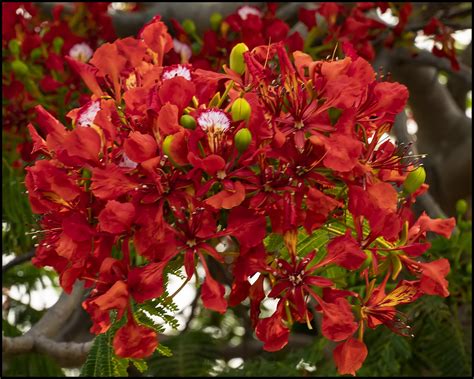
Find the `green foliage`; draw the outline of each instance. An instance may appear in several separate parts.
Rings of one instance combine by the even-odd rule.
[[[19,169],[14,169],[9,162],[13,162],[13,157],[6,157],[2,153],[2,247],[2,252],[14,252],[17,254],[26,253],[31,249],[33,244],[32,240],[27,233],[28,233],[35,223],[29,204],[28,199],[25,195],[26,190],[23,183],[24,179]],[[9,143],[15,144],[14,140]]]
[[[26,354],[16,355],[9,358],[4,364],[2,373],[4,377],[63,377],[66,375],[53,359],[43,354],[35,353],[28,353]]]
[[[419,300],[412,308],[410,313],[414,318],[413,328],[415,337],[411,346],[413,358],[409,364],[413,372],[426,372],[433,376],[469,376],[472,374],[471,369],[472,360],[471,355],[467,350],[466,341],[463,340],[463,327],[443,299],[436,297],[427,297]]]
[[[242,365],[237,368],[226,368],[217,376],[244,377],[260,377],[264,376],[287,377],[316,376],[335,376],[336,372],[335,367],[332,361],[331,347],[328,341],[321,338],[315,337],[313,344],[303,349],[290,349],[286,346],[282,351],[274,353],[264,353],[259,357],[245,361]]]
[[[203,332],[197,331],[190,331],[171,338],[165,342],[170,348],[173,353],[172,357],[160,356],[156,352],[148,363],[149,369],[148,374],[154,376],[160,377],[179,376],[208,376],[218,357],[218,352],[215,340],[209,335]]]
[[[124,377],[128,376],[127,369],[130,360],[117,357],[114,353],[112,343],[114,334],[123,323],[119,322],[115,322],[106,333],[101,334],[96,337],[93,345],[86,361],[81,370],[80,376],[85,377],[91,376],[92,377]]]

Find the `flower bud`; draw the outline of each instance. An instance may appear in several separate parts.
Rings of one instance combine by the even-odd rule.
[[[467,212],[468,208],[468,204],[465,199],[461,199],[456,202],[456,211],[459,215],[463,215]]]
[[[162,149],[163,153],[169,157],[170,157],[171,149],[171,144],[173,140],[174,135],[169,135],[167,136],[166,136],[163,142]]]
[[[187,115],[182,115],[180,119],[180,125],[187,129],[191,129],[194,130],[196,126],[196,121],[193,116]]]
[[[196,27],[194,22],[190,19],[185,19],[182,23],[183,28],[187,34],[188,34],[192,35],[196,33]]]
[[[251,112],[251,108],[249,102],[243,98],[237,98],[233,103],[231,109],[231,113],[233,121],[238,121],[247,120],[250,118]]]
[[[230,54],[230,68],[234,71],[241,75],[242,74],[244,73],[245,69],[245,64],[243,55],[244,53],[245,52],[249,50],[247,46],[243,43],[239,43],[234,46]]]
[[[173,142],[174,138],[174,135],[169,135],[167,136],[166,136],[163,142],[162,147],[163,154],[167,156],[170,163],[174,165],[176,167],[180,167],[180,165],[173,159],[172,155],[171,146]]]
[[[63,38],[59,37],[55,37],[52,44],[53,44],[53,48],[56,53],[59,54],[61,50],[64,43],[64,42]]]
[[[250,144],[252,140],[252,135],[249,129],[245,128],[242,128],[235,134],[234,139],[235,145],[239,153],[243,153],[248,147]]]
[[[212,30],[217,31],[220,25],[223,18],[221,14],[217,12],[215,12],[211,14],[210,19],[210,23]]]
[[[404,189],[407,193],[411,194],[418,190],[425,181],[426,175],[426,173],[422,165],[415,170],[409,173],[403,184]]]
[[[34,61],[42,56],[42,52],[41,48],[35,48],[31,50],[30,56]]]
[[[26,75],[29,71],[29,69],[27,65],[23,62],[22,61],[17,59],[18,60],[14,60],[11,65],[12,69],[17,75],[22,76]]]
[[[16,57],[19,55],[20,51],[20,45],[18,41],[19,40],[13,39],[9,41],[9,49],[12,54]]]
[[[201,46],[202,47],[198,42],[193,42],[191,45],[191,47],[193,54],[199,54],[201,50]]]

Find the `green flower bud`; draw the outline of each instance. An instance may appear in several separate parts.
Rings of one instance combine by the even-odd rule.
[[[59,37],[55,37],[52,44],[53,46],[53,48],[56,53],[60,53],[61,50],[64,43],[64,41],[61,37],[57,36]]]
[[[461,215],[463,215],[467,212],[468,208],[468,204],[465,199],[461,199],[456,202],[456,212]]]
[[[365,261],[363,263],[360,268],[363,269],[364,269],[370,266],[372,262],[373,256],[372,257],[372,252],[369,250],[364,250],[364,254],[365,253],[367,257]]]
[[[468,274],[471,274],[472,272],[472,263],[469,263],[467,266],[466,270]]]
[[[176,162],[172,157],[171,146],[173,142],[174,138],[174,136],[173,135],[169,135],[165,137],[165,138],[162,145],[162,149],[163,153],[167,156],[171,164],[172,164],[176,167],[180,167],[180,165],[176,163]]]
[[[189,19],[185,19],[182,23],[183,28],[185,31],[187,33],[191,35],[196,33],[196,28],[195,23],[191,20]]]
[[[180,123],[184,128],[189,129],[195,129],[196,125],[196,121],[193,116],[187,115],[182,115],[180,119]]]
[[[167,136],[166,136],[163,142],[162,149],[163,153],[169,157],[170,157],[171,149],[171,144],[173,140],[174,135],[169,135]]]
[[[238,43],[240,44],[235,45],[232,50],[230,54],[230,68],[234,71],[241,75],[244,73],[245,69],[245,64],[243,55],[244,53],[245,52],[249,50],[247,46],[243,43]]]
[[[238,121],[247,120],[250,118],[251,112],[251,108],[249,102],[243,98],[237,98],[233,103],[231,109],[231,113],[233,121]]]
[[[11,65],[12,69],[17,75],[22,76],[26,75],[29,71],[29,69],[27,65],[22,61],[17,59],[18,60],[14,60]]]
[[[239,153],[243,153],[248,147],[250,144],[252,140],[252,135],[249,129],[245,128],[242,128],[235,134],[234,139],[235,145]]]
[[[210,22],[212,30],[217,31],[221,23],[223,18],[221,14],[217,12],[215,12],[211,14],[210,18]]]
[[[19,40],[13,39],[9,41],[9,49],[12,54],[17,58],[20,52],[20,45],[18,41]]]
[[[42,56],[42,52],[41,48],[36,48],[31,51],[30,56],[33,60],[40,58]]]
[[[201,46],[202,47],[198,42],[193,42],[191,45],[191,47],[193,54],[199,54],[201,50]]]
[[[409,173],[403,185],[404,188],[407,193],[411,194],[418,190],[425,181],[426,177],[426,173],[423,167],[421,166],[415,170]]]

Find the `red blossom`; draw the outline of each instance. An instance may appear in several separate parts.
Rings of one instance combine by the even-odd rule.
[[[116,355],[120,357],[139,359],[149,357],[155,350],[158,345],[158,341],[156,332],[153,329],[137,324],[131,317],[128,322],[117,331],[113,340],[113,345]]]

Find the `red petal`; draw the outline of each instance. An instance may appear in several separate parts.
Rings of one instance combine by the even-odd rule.
[[[173,47],[173,42],[171,36],[168,34],[166,25],[160,21],[160,16],[156,16],[147,24],[143,28],[140,32],[139,35],[144,41],[149,48],[154,51],[157,55],[156,64],[160,66],[162,65],[164,55]]]
[[[101,140],[99,134],[93,128],[85,127],[78,127],[68,134],[63,143],[63,147],[64,151],[61,150],[59,159],[67,164],[79,164],[83,161],[88,161],[94,163],[98,163],[100,150],[101,150]],[[71,160],[72,158],[77,158]]]
[[[361,341],[351,338],[348,339],[348,340],[340,344],[334,349],[333,353],[333,357],[337,367],[339,375],[351,374],[355,377],[356,371],[360,369],[367,356],[368,352],[366,345]]]
[[[113,84],[116,101],[120,101],[121,97],[120,77],[120,73],[124,68],[127,61],[119,52],[116,44],[105,43],[96,50],[93,57],[91,58],[90,63],[97,67],[104,76],[108,75]]]
[[[345,235],[334,238],[328,245],[328,252],[325,258],[317,265],[320,266],[332,263],[336,264],[349,270],[354,270],[360,267],[367,257],[365,253],[361,250],[360,246],[354,238],[350,235],[350,231],[347,231]]]
[[[157,263],[150,263],[146,266],[132,269],[128,275],[128,283],[130,290],[130,292],[134,299],[139,303],[152,299],[160,297],[163,292],[163,271],[167,263],[168,262],[161,262]]]
[[[79,74],[86,85],[92,92],[92,93],[98,97],[102,96],[103,93],[97,81],[97,76],[98,70],[94,67],[88,64],[83,63],[72,58],[68,56],[64,56],[66,60],[76,73]]]
[[[449,292],[448,287],[449,283],[445,278],[448,274],[450,270],[450,264],[448,260],[444,258],[437,260],[432,262],[420,264],[422,267],[422,275],[420,283],[420,290],[429,295],[438,295],[444,297],[449,296]]]
[[[100,168],[94,168],[92,172],[92,184],[91,189],[95,196],[103,200],[115,199],[120,196],[135,188],[136,184],[134,183],[125,175],[124,170],[113,164],[109,164],[104,169]]]
[[[170,158],[179,165],[184,165],[188,164],[188,157],[187,159],[188,154],[187,135],[186,131],[181,131],[173,135],[173,138],[169,147],[170,153]]]
[[[134,358],[136,359],[145,358],[152,355],[158,345],[157,333],[152,329],[144,326],[138,325],[131,319],[117,331],[113,341],[114,350],[116,355],[123,358]]]
[[[108,291],[101,295],[95,298],[91,303],[98,307],[101,311],[105,312],[116,308],[119,312],[117,317],[120,318],[125,310],[129,304],[129,297],[128,288],[126,283],[122,281],[117,281]]]
[[[82,214],[76,212],[68,216],[63,219],[62,224],[63,230],[65,234],[75,241],[85,241],[90,239],[94,234],[94,230],[88,222],[85,216]]]
[[[150,159],[156,155],[158,147],[155,140],[151,135],[145,134],[136,131],[129,134],[129,137],[125,140],[124,145],[124,150],[128,157],[133,161],[139,163]]]
[[[259,245],[266,235],[266,221],[264,216],[258,215],[253,211],[244,207],[235,207],[230,212],[228,219],[228,223],[227,230],[230,234],[238,239],[240,244],[249,247],[253,247]]]
[[[157,122],[159,128],[165,136],[171,134],[177,133],[183,128],[179,125],[178,120],[179,111],[177,106],[171,103],[167,103],[163,105],[159,112]]]
[[[334,341],[340,341],[345,339],[352,335],[357,329],[357,324],[355,321],[349,302],[343,298],[337,298],[334,303],[329,303],[321,301],[319,302],[322,308],[323,313],[322,330],[322,334],[327,338]]]
[[[188,106],[190,102],[196,91],[195,86],[192,82],[185,79],[181,77],[176,77],[171,79],[164,81],[159,90],[158,94],[161,101],[164,105],[168,102],[177,106],[180,112],[186,107]]]
[[[114,234],[117,234],[129,231],[132,223],[135,216],[135,208],[133,204],[129,203],[121,203],[114,200],[109,200],[104,209],[100,213],[98,217],[100,229],[103,231]]]
[[[245,188],[238,180],[233,185],[234,189],[230,190],[225,189],[213,196],[212,196],[205,201],[208,204],[212,206],[216,209],[230,209],[235,207],[241,204],[245,199]]]
[[[449,238],[456,224],[455,218],[453,217],[446,219],[432,219],[424,212],[419,218],[415,224],[420,226],[420,230],[424,232],[429,231],[436,233],[446,238]]]
[[[207,174],[214,175],[218,171],[224,169],[226,162],[221,156],[214,154],[207,156],[203,159],[199,158],[197,155],[192,152],[189,152],[187,157],[190,163],[196,168],[200,168],[204,170]]]
[[[206,308],[211,309],[223,314],[227,308],[227,303],[224,297],[225,291],[224,286],[215,280],[208,274],[207,274],[201,288],[201,296],[203,304]]]
[[[257,336],[264,344],[263,349],[271,352],[281,350],[288,342],[289,333],[289,329],[283,326],[282,321],[283,304],[285,303],[281,299],[278,306],[274,314],[270,317],[265,318],[258,321],[255,331]]]

